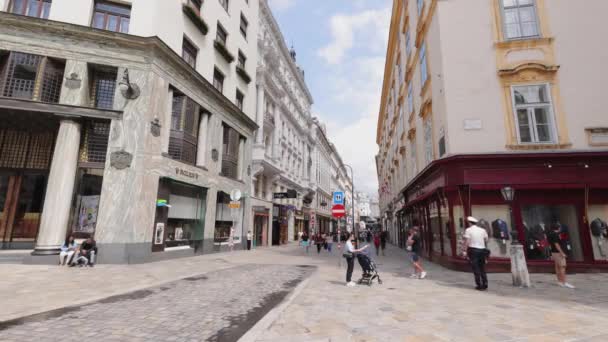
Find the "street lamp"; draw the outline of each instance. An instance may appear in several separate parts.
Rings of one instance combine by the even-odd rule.
[[[512,240],[510,244],[515,245],[519,244],[518,232],[513,215],[513,210],[512,206],[514,199],[515,193],[515,189],[509,186],[506,186],[501,189],[501,194],[505,202],[507,202],[509,206],[509,211],[511,223],[511,232]]]

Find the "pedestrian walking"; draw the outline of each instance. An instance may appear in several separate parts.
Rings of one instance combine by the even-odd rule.
[[[486,230],[478,226],[477,227],[478,220],[470,215],[467,219],[467,221],[470,225],[465,231],[464,235],[465,241],[465,252],[471,264],[475,279],[476,286],[475,290],[485,291],[488,287],[488,283],[485,265],[489,256],[489,251],[486,246],[489,238]]]
[[[410,230],[407,242],[407,249],[410,253],[410,259],[412,264],[414,268],[414,272],[411,276],[411,278],[424,279],[427,274],[422,266],[420,258],[421,245],[419,233],[419,229],[416,225]]]
[[[573,289],[576,287],[566,281],[567,255],[565,251],[567,248],[562,245],[562,241],[559,236],[561,226],[556,224],[552,226],[552,229],[547,232],[547,239],[550,245],[551,251],[551,256],[554,262],[556,275],[558,282],[559,286]]]
[[[306,254],[309,254],[309,243],[310,245],[309,237],[308,233],[305,231],[302,236],[302,241],[301,243],[304,248],[305,248]]]
[[[377,233],[375,234],[374,235],[374,244],[376,252],[376,256],[379,256],[380,246],[381,242],[380,239],[380,235],[381,234]]]
[[[331,234],[327,234],[325,241],[327,248],[328,253],[332,254],[333,237],[333,233],[329,233]]]
[[[247,234],[247,250],[251,250],[252,242],[252,234],[250,230],[249,230]]]
[[[382,254],[382,256],[385,256],[385,251],[387,239],[387,233],[386,231],[382,231],[380,234],[380,246]]]
[[[370,246],[366,245],[359,249],[355,249],[353,244],[354,234],[350,233],[346,242],[345,249],[343,256],[347,261],[346,282],[346,286],[352,287],[357,285],[352,280],[352,275],[354,268],[354,264],[355,254],[359,252],[363,251]]]
[[[322,233],[318,233],[315,237],[315,242],[317,249],[318,254],[320,254],[322,246],[324,245],[325,241],[325,240],[321,234]]]

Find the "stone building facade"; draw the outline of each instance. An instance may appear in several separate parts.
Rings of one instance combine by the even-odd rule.
[[[605,78],[602,56],[608,55],[607,46],[598,43],[604,36],[600,15],[608,9],[608,3],[601,0],[585,1],[585,7],[578,2],[562,0],[480,0],[460,1],[411,0],[394,1],[377,132],[379,151],[376,160],[380,191],[380,207],[384,225],[395,243],[404,247],[407,228],[416,225],[422,228],[423,255],[456,268],[466,268],[466,261],[462,256],[462,235],[466,226],[463,218],[472,215],[482,220],[490,233],[491,267],[504,270],[509,264],[509,247],[514,238],[524,245],[530,269],[551,270],[552,264],[545,249],[547,229],[561,229],[564,246],[569,246],[569,263],[578,270],[608,269],[607,257],[601,247],[607,235],[599,227],[608,220],[605,169],[608,164],[608,129],[601,91]]]
[[[23,2],[0,2],[0,6],[11,13],[0,12],[1,87],[0,106],[0,199],[0,234],[3,248],[35,248],[31,261],[56,261],[55,256],[68,233],[80,238],[94,236],[99,245],[99,262],[132,263],[222,250],[230,237],[239,248],[250,219],[249,198],[242,198],[239,205],[230,205],[230,193],[237,189],[245,195],[251,187],[251,154],[256,126],[254,119],[254,95],[255,73],[256,43],[239,42],[240,28],[220,46],[210,40],[208,44],[218,63],[202,62],[186,45],[187,39],[209,39],[198,21],[195,32],[188,33],[194,26],[197,2],[155,1],[156,6],[148,6],[152,1],[135,0],[116,7],[99,7],[106,2],[55,0],[37,11],[13,7]],[[237,14],[248,15],[252,23],[257,22],[257,1],[249,1],[250,13],[230,6]],[[237,50],[246,51],[253,61],[233,63],[229,54],[237,55]],[[214,68],[225,72],[223,82],[212,73]],[[166,30],[156,22],[176,24],[177,28]],[[244,31],[253,38],[258,34],[252,26]],[[236,89],[247,99],[240,102]]]

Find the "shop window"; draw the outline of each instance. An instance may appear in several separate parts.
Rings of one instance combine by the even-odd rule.
[[[12,52],[0,58],[1,70],[0,78],[2,82],[0,86],[2,96],[7,97],[20,98],[52,103],[57,103],[59,101],[65,66],[64,61],[49,58],[41,56],[16,52]]]
[[[594,258],[596,260],[608,261],[608,205],[604,204],[605,205],[589,205],[588,210],[588,215],[590,232]]]
[[[439,213],[437,202],[433,201],[429,205],[430,226],[432,237],[432,248],[435,253],[441,254],[441,229]]]
[[[242,215],[243,211],[242,200],[240,208],[230,208],[229,205],[231,201],[229,194],[220,191],[217,193],[216,212],[216,218],[214,237],[214,242],[217,246],[228,243],[231,233],[231,229],[234,229],[232,236],[234,244],[240,243],[240,234],[237,233],[238,229],[239,219]]]
[[[174,90],[173,97],[171,127],[169,146],[169,154],[172,159],[177,160],[194,165],[196,162],[197,150],[198,132],[201,108],[198,104],[188,97]]]
[[[103,169],[83,169],[79,170],[75,204],[73,209],[72,232],[76,237],[83,238],[94,235],[96,226],[103,180]]]
[[[222,176],[234,179],[238,179],[239,175],[238,169],[239,165],[239,156],[241,140],[242,139],[240,135],[236,130],[225,124],[223,124],[223,144],[222,155],[221,174]]]
[[[111,2],[101,1],[95,1],[95,8],[92,23],[92,27],[105,30],[124,33],[128,33],[130,23],[131,7],[129,6],[116,4]]]
[[[464,208],[460,205],[453,205],[453,217],[455,221],[454,224],[455,228],[456,242],[456,250],[457,256],[462,256],[466,251],[464,247],[465,242],[464,239],[464,233],[467,228],[464,221]]]
[[[486,230],[488,234],[489,239],[486,247],[491,250],[491,257],[496,258],[509,258],[510,256],[509,248],[511,241],[511,236],[510,234],[512,225],[511,223],[508,205],[472,205],[472,215],[479,220],[478,226]]]
[[[11,13],[33,17],[48,19],[52,2],[52,0],[12,0],[9,7],[9,12]]]
[[[567,255],[569,260],[578,261],[583,261],[583,254],[579,230],[577,211],[575,205],[558,205],[554,206],[546,205],[526,205],[522,207],[522,216],[525,232],[525,243],[528,260],[549,260],[551,257],[551,249],[547,239],[547,233],[555,227],[559,228],[560,245]]]
[[[89,69],[91,77],[90,98],[90,105],[96,108],[113,110],[113,106],[117,79],[117,68],[100,67],[96,66]]]
[[[83,126],[83,130],[80,154],[80,163],[93,163],[100,164],[101,168],[105,164],[108,146],[108,142],[110,129],[110,121],[86,121]]]
[[[169,208],[166,229],[165,248],[195,248],[203,239],[204,226],[206,210],[206,189],[178,182],[172,181],[169,186],[170,188],[169,203],[171,207]]]
[[[541,85],[514,86],[512,89],[514,111],[518,128],[519,143],[553,143],[556,141],[555,134],[555,127],[549,90],[549,86],[546,83]]]
[[[449,213],[448,203],[446,199],[441,201],[440,209],[441,221],[443,237],[443,242],[442,240],[444,251],[444,255],[452,256],[452,246],[451,242],[453,237],[452,236],[450,224],[451,224]]]

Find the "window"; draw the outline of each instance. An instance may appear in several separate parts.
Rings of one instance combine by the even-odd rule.
[[[420,49],[420,62],[421,82],[421,87],[424,87],[428,78],[427,62],[426,53],[426,45],[423,43]]]
[[[213,83],[214,87],[219,91],[223,93],[224,76],[216,67],[214,70]]]
[[[238,108],[242,111],[243,111],[244,99],[244,94],[240,91],[237,88],[236,93],[236,104]]]
[[[248,22],[246,18],[241,13],[240,22],[240,31],[244,38],[247,38],[247,34]]]
[[[424,5],[424,0],[417,0],[417,5],[418,15],[419,17],[422,13],[422,12]]]
[[[229,8],[229,0],[219,0],[220,5],[228,12]]]
[[[535,0],[502,0],[502,11],[503,15],[504,37],[506,39],[517,39],[535,37],[539,37]]]
[[[200,10],[202,6],[202,0],[188,0],[188,5],[195,9],[199,14],[200,16]]]
[[[80,161],[87,163],[94,163],[105,164],[106,159],[110,129],[110,121],[101,121],[91,120],[85,122],[83,126],[83,139],[80,150]]]
[[[239,50],[238,55],[238,63],[237,65],[243,69],[245,69],[246,60],[247,60],[246,56]]]
[[[131,8],[128,6],[120,5],[108,2],[100,1],[95,2],[95,10],[93,16],[93,22],[92,26],[95,28],[124,33],[128,33],[129,29]]]
[[[239,153],[239,148],[241,137],[239,133],[234,129],[227,125],[223,124],[223,143],[222,156],[221,175],[230,178],[237,179],[238,175]]]
[[[11,13],[33,17],[48,19],[52,0],[13,0],[9,8],[9,12]]]
[[[513,102],[518,130],[519,143],[551,143],[555,142],[555,131],[554,122],[552,116],[552,108],[548,84],[540,85],[518,86],[512,87],[513,95]]]
[[[64,61],[49,58],[37,55],[14,52],[10,53],[0,57],[0,73],[2,81],[0,84],[0,95],[6,97],[20,98],[44,102],[57,103],[59,100],[63,79],[65,66]]]
[[[201,109],[199,105],[191,99],[175,90],[173,95],[170,138],[169,145],[169,154],[172,159],[181,161],[193,165],[196,163],[198,136],[198,132]]]
[[[191,67],[196,68],[196,62],[197,58],[198,50],[195,45],[191,43],[188,39],[184,37],[183,40],[182,53],[182,57]]]
[[[216,40],[217,41],[221,43],[225,46],[226,46],[227,38],[228,35],[225,29],[218,23],[217,25]]]
[[[117,79],[117,73],[116,69],[104,69],[100,68],[91,70],[92,77],[91,80],[91,106],[94,107],[104,109],[113,109],[113,104]]]
[[[410,83],[408,86],[408,93],[407,97],[408,105],[408,110],[410,114],[414,111],[413,89],[413,85],[410,81]]]
[[[409,55],[410,56],[412,51],[411,40],[411,34],[409,28],[406,32],[405,42],[406,48],[406,55],[409,59]]]
[[[410,152],[410,162],[412,169],[411,177],[414,178],[417,174],[417,155],[416,146],[415,135],[410,141],[410,146],[409,150]]]

